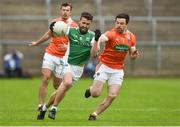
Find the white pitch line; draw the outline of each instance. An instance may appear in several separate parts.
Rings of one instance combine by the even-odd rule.
[[[48,127],[180,127],[180,126],[94,126],[91,125],[87,126],[45,126]],[[39,126],[0,126],[1,127],[41,127]]]
[[[176,108],[178,109],[173,108],[175,109],[168,108],[166,109],[167,108],[162,109],[158,108],[109,108],[108,111],[117,111],[121,112],[128,111],[134,112],[132,111],[139,112],[180,112],[180,109]],[[90,111],[96,109],[94,108],[66,108],[60,107],[62,108],[58,108],[58,110],[64,110],[79,111]],[[37,110],[35,109],[29,108],[25,110],[29,110],[33,111],[31,110]],[[22,110],[21,108],[17,108],[17,110]]]

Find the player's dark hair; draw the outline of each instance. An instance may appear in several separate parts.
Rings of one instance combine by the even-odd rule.
[[[81,15],[80,19],[81,21],[82,17],[86,18],[87,20],[91,20],[92,22],[93,18],[92,14],[91,14],[88,12],[82,12]]]
[[[130,16],[128,14],[124,13],[121,13],[116,16],[115,20],[117,20],[117,18],[122,18],[126,19],[126,24],[128,24],[130,20]]]
[[[69,2],[64,2],[66,3],[62,3],[60,8],[70,6],[70,10],[72,10],[72,4]]]

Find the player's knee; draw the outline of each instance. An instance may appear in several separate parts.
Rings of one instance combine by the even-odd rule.
[[[65,87],[70,88],[72,85],[72,81],[68,80],[70,81],[64,81],[64,86],[67,86]]]
[[[43,75],[43,81],[47,81],[52,77],[50,75],[44,74]]]
[[[99,96],[100,96],[100,92],[96,91],[91,90],[93,91],[91,91],[91,96],[95,98]]]
[[[112,99],[112,100],[116,98],[117,96],[117,94],[114,94],[112,93],[108,95],[108,98]]]

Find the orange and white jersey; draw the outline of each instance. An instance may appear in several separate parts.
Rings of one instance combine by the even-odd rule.
[[[105,40],[106,40],[105,47],[104,51],[103,52],[99,57],[100,62],[114,69],[123,69],[124,67],[124,61],[127,54],[131,47],[134,47],[136,44],[136,38],[134,34],[127,30],[122,34],[118,33],[118,31],[114,28],[109,31],[105,32],[102,36],[104,36]]]
[[[67,36],[63,37],[53,37],[52,36],[51,41],[49,45],[46,49],[45,51],[50,54],[58,57],[63,57],[65,54],[66,50],[64,49],[60,49],[60,46],[58,46],[59,44],[68,45],[69,40]],[[70,18],[69,19],[65,21],[66,20],[62,20],[62,18],[55,18],[57,19],[53,19],[52,22],[63,21],[69,25],[67,26],[73,27],[77,27],[77,23],[75,22]]]

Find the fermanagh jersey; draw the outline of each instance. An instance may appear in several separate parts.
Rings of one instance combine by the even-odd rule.
[[[92,46],[94,42],[94,32],[90,31],[90,30],[85,34],[81,34],[78,27],[76,28],[69,28],[68,34],[69,40],[68,54],[67,52],[68,56],[68,63],[72,65],[82,65],[86,64],[90,57],[90,54]]]

